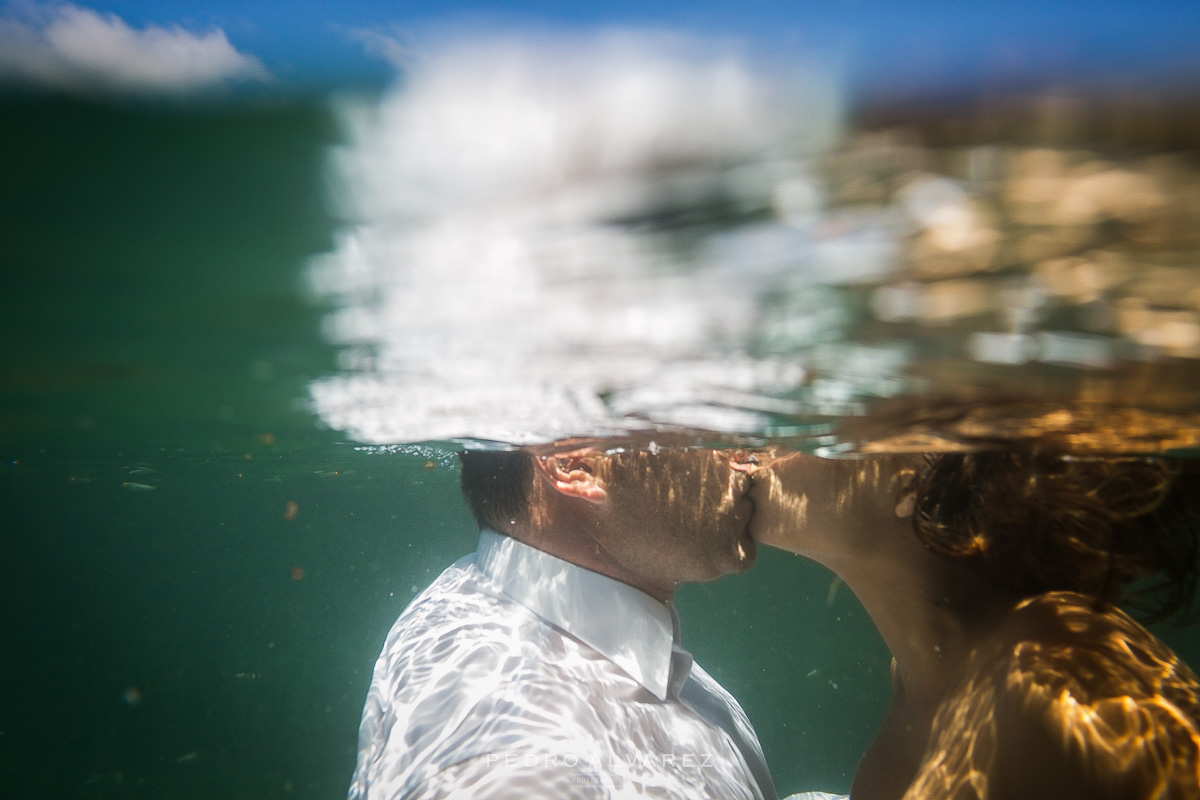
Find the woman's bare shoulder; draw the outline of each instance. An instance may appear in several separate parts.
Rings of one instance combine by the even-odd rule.
[[[1005,672],[1005,683],[1009,691],[1045,693],[1055,699],[1065,692],[1075,701],[1087,704],[1111,698],[1152,699],[1165,696],[1195,716],[1200,710],[1200,685],[1191,670],[1168,647],[1121,610],[1106,603],[1072,592],[1051,592],[1024,601],[1015,608],[999,636],[1007,656],[996,665]]]
[[[1021,782],[1019,766],[1039,762],[1071,784],[1093,783],[1098,796],[1130,797],[1157,796],[1153,787],[1168,788],[1162,797],[1195,797],[1200,781],[1200,684],[1190,669],[1164,644],[1121,610],[1079,594],[1055,591],[1021,602],[999,634],[1000,657],[993,662],[991,677],[995,692],[996,756],[1000,773],[1019,770],[1013,777],[996,776],[1001,782]]]

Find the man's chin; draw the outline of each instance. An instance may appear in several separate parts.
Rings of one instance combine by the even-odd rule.
[[[734,545],[734,568],[731,574],[742,574],[751,568],[757,559],[758,551],[757,543],[748,531],[744,535],[738,538]]]

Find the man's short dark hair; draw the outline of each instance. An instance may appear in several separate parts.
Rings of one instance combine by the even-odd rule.
[[[463,451],[458,454],[461,466],[460,489],[480,529],[489,528],[499,531],[509,531],[513,521],[526,515],[533,474],[532,456],[522,450],[508,451]]]

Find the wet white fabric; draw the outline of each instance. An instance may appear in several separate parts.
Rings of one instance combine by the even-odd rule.
[[[755,733],[739,704],[680,647],[678,615],[672,607],[630,587],[492,532],[483,532],[477,552],[450,567],[409,605],[390,631],[375,670],[360,729],[358,762],[349,794],[350,800],[455,800],[459,798],[616,800],[641,797],[759,799],[776,797]]]

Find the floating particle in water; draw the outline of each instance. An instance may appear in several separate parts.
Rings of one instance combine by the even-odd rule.
[[[251,373],[255,380],[264,382],[272,379],[275,375],[275,367],[271,362],[261,359],[255,361],[251,367]]]
[[[157,487],[153,485],[143,483],[128,481],[126,481],[121,484],[123,488],[133,491],[154,491]]]
[[[137,686],[132,686],[125,689],[122,693],[121,697],[124,704],[132,708],[140,704],[143,698],[143,693]]]
[[[304,569],[300,566],[296,566],[291,569],[290,575],[292,579],[298,581],[303,580],[306,574]]]
[[[265,446],[272,446],[277,442],[276,436],[272,433],[260,433],[257,437],[259,443]]]
[[[825,602],[826,606],[832,606],[836,598],[839,589],[843,582],[839,577],[835,576],[831,580],[828,588]]]
[[[261,673],[245,671],[247,672],[240,672],[234,673],[232,677],[237,680],[248,681],[258,681],[262,679]]]
[[[285,506],[283,518],[287,521],[293,521],[297,518],[299,511],[299,504],[293,500],[288,500]]]
[[[425,471],[429,471],[431,472],[437,470],[437,463],[432,460],[425,460],[423,467]]]
[[[201,755],[199,751],[193,751],[182,755],[177,758],[175,763],[179,765],[189,765],[197,763],[201,760]]]

